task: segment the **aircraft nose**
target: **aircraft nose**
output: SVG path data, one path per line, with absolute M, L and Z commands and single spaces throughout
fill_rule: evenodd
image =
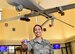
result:
M 17 0 L 7 0 L 7 3 L 11 5 L 15 6 L 19 5 L 19 1 Z

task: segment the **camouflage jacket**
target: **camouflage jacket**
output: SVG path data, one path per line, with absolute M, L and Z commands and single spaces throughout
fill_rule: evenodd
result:
M 31 40 L 28 44 L 28 50 L 31 51 L 32 54 L 54 54 L 54 52 L 52 48 L 52 46 L 48 40 L 42 39 L 41 43 L 39 42 L 35 39 Z

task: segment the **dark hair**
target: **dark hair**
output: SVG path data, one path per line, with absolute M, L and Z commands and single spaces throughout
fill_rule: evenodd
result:
M 41 29 L 42 31 L 42 26 L 37 24 L 33 27 L 33 33 L 34 31 L 36 26 L 39 26 Z

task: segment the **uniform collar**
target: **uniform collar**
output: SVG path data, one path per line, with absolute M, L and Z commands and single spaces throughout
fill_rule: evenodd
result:
M 33 41 L 35 42 L 38 42 L 35 37 Z M 42 39 L 41 42 L 44 41 L 44 40 L 45 39 L 41 38 Z

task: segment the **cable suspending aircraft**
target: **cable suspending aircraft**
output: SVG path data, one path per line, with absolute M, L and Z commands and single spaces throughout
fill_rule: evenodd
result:
M 17 17 L 4 20 L 5 21 L 14 20 L 20 18 L 21 20 L 30 21 L 29 17 L 32 17 L 41 15 L 47 18 L 48 20 L 45 21 L 41 26 L 42 26 L 50 20 L 51 20 L 51 27 L 53 25 L 54 19 L 55 19 L 70 26 L 73 27 L 74 27 L 74 26 L 67 23 L 59 19 L 55 18 L 52 14 L 52 13 L 57 12 L 60 14 L 61 14 L 61 16 L 65 15 L 64 10 L 67 10 L 75 8 L 75 3 L 71 4 L 58 7 L 53 8 L 45 9 L 37 3 L 36 4 L 35 0 L 7 0 L 8 4 L 9 4 L 15 7 L 17 11 L 22 11 L 23 9 L 27 9 L 31 10 L 31 13 L 20 16 L 17 16 Z

